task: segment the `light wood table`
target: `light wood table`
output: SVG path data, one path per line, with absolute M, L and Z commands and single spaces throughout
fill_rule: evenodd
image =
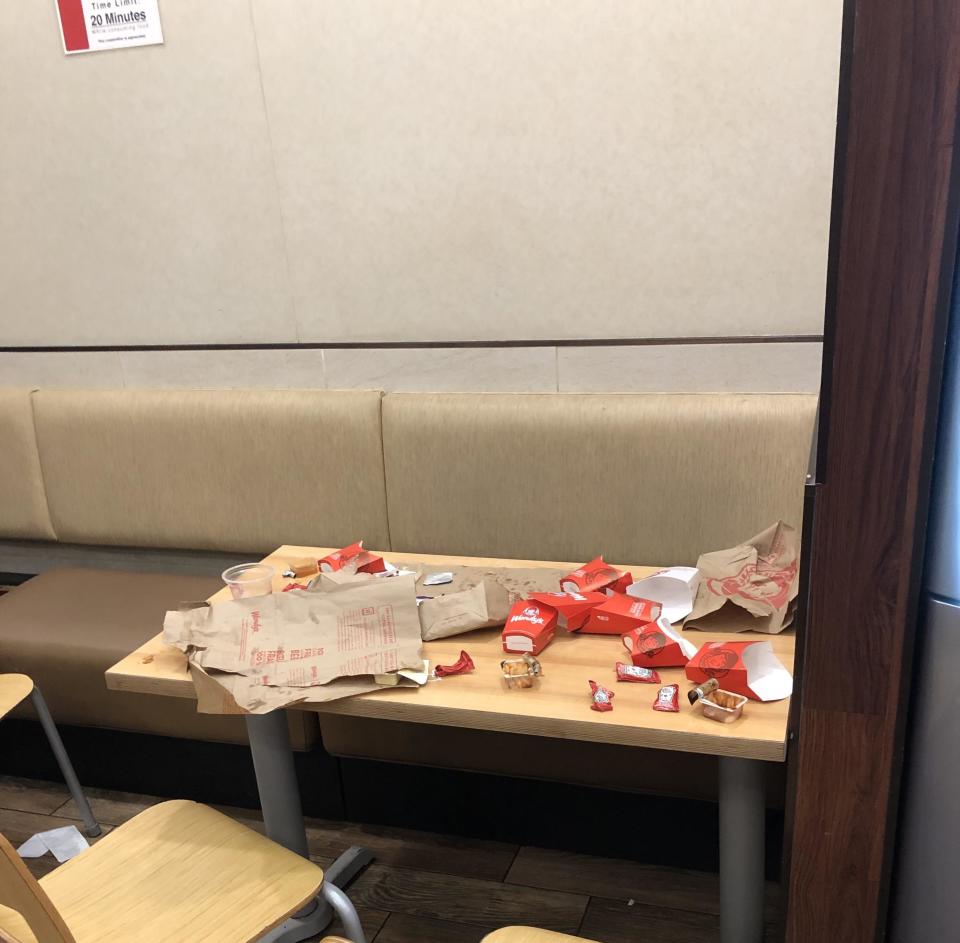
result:
M 652 711 L 657 685 L 615 683 L 614 663 L 629 660 L 618 636 L 569 635 L 562 632 L 539 657 L 544 673 L 537 689 L 507 691 L 501 679 L 499 663 L 503 657 L 499 630 L 484 630 L 424 644 L 424 656 L 433 665 L 454 663 L 463 648 L 476 662 L 476 672 L 432 681 L 420 689 L 391 689 L 331 702 L 296 706 L 322 714 L 336 714 L 490 730 L 716 755 L 720 764 L 721 845 L 721 927 L 723 943 L 749 943 L 763 939 L 763 762 L 785 761 L 789 700 L 766 704 L 750 701 L 741 719 L 727 726 L 706 719 L 685 697 L 690 685 L 681 669 L 659 669 L 664 684 L 680 684 L 680 714 Z M 293 850 L 305 850 L 299 801 L 286 724 L 282 712 L 246 717 L 268 833 Z M 105 672 L 109 689 L 187 698 L 196 697 L 184 654 L 163 644 L 159 634 Z M 385 552 L 393 564 L 421 563 L 573 569 L 576 563 L 440 556 Z M 275 590 L 281 590 L 290 580 L 280 576 L 292 557 L 323 557 L 332 549 L 284 546 L 263 560 L 276 568 Z M 591 678 L 615 690 L 614 711 L 601 713 L 591 710 L 588 682 Z M 794 637 L 790 632 L 775 636 L 736 636 L 768 640 L 787 669 L 793 669 Z M 691 631 L 685 635 L 697 645 L 728 636 Z M 639 578 L 654 572 L 654 566 L 620 566 Z M 225 587 L 210 600 L 230 598 Z

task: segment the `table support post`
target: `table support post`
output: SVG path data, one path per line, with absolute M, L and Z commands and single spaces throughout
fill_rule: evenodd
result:
M 304 857 L 309 855 L 298 784 L 286 715 L 282 709 L 263 714 L 248 714 L 245 718 L 266 832 L 272 840 Z
M 764 934 L 765 852 L 765 810 L 764 769 L 761 761 L 727 757 L 719 757 L 720 874 L 720 911 L 721 943 L 762 943 Z

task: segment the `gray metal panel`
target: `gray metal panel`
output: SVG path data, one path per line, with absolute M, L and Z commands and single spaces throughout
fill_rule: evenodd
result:
M 932 599 L 927 603 L 924 647 L 914 692 L 911 739 L 905 770 L 906 782 L 895 873 L 892 930 L 889 938 L 892 943 L 916 943 L 923 940 L 956 940 L 960 923 L 960 894 L 957 889 L 960 872 L 960 681 L 960 607 Z
M 935 482 L 930 511 L 929 541 L 926 562 L 926 589 L 934 594 L 954 600 L 960 600 L 960 502 L 960 311 L 956 310 L 956 299 L 960 297 L 960 284 L 954 284 L 954 309 L 952 313 L 941 397 L 941 408 L 935 470 Z M 960 265 L 956 275 L 960 281 Z

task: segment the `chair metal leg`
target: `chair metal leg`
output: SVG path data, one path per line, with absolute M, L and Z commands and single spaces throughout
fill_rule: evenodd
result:
M 38 687 L 35 684 L 31 696 L 32 702 L 67 785 L 71 795 L 79 810 L 84 823 L 84 829 L 88 836 L 95 837 L 101 834 L 101 829 L 94 816 L 80 784 L 46 703 Z
M 331 882 L 325 880 L 321 888 L 321 895 L 341 920 L 346 937 L 353 943 L 366 943 L 364 933 L 356 909 L 345 892 Z

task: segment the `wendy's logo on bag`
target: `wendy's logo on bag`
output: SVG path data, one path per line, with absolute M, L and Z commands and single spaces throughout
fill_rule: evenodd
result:
M 775 563 L 777 555 L 773 553 L 765 557 L 759 557 L 757 563 L 746 564 L 737 575 L 721 579 L 711 578 L 706 580 L 707 589 L 716 595 L 725 597 L 738 596 L 769 604 L 774 609 L 779 609 L 786 605 L 797 570 L 796 560 L 786 567 L 776 568 Z
M 738 660 L 738 656 L 736 652 L 721 647 L 713 651 L 706 651 L 699 660 L 699 668 L 710 678 L 719 679 L 725 677 L 736 664 Z

